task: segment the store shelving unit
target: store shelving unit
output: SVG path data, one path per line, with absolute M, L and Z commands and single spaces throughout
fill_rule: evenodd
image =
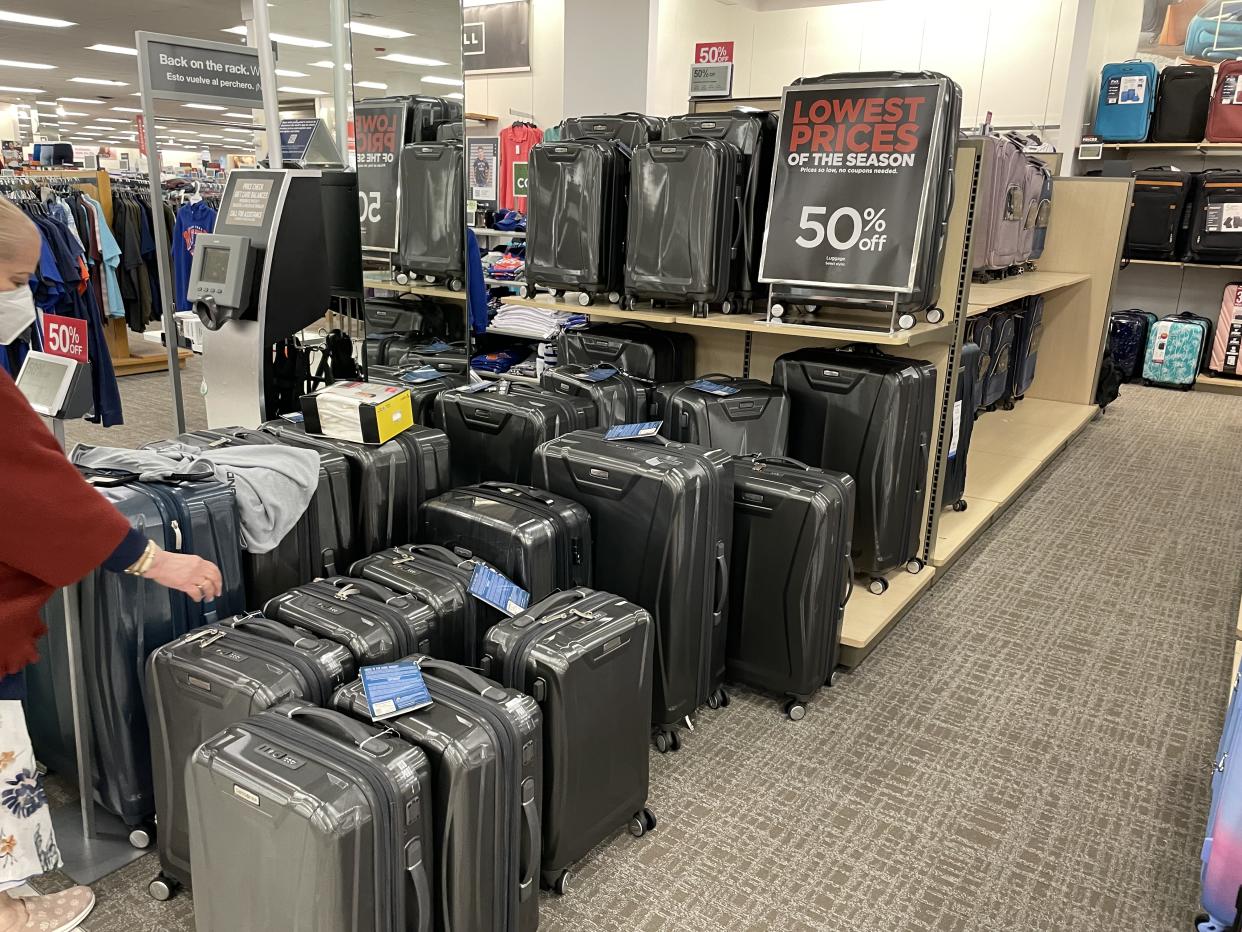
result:
M 1213 393 L 1232 395 L 1242 395 L 1242 378 L 1232 378 L 1213 376 L 1206 374 L 1200 374 L 1197 379 L 1197 390 Z
M 364 287 L 376 290 L 402 294 L 410 294 L 437 298 L 466 304 L 467 299 L 465 291 L 455 292 L 447 288 L 419 283 L 403 285 L 392 280 L 390 272 L 366 272 L 364 276 Z
M 1230 264 L 1216 264 L 1158 260 L 1126 259 L 1122 267 L 1135 266 L 1159 266 L 1186 269 L 1237 270 L 1242 271 L 1242 265 Z
M 470 227 L 477 237 L 481 237 L 493 239 L 525 240 L 527 233 L 514 231 L 510 232 L 480 227 Z
M 1242 154 L 1242 143 L 1215 143 L 1205 141 L 1188 143 L 1156 143 L 1148 142 L 1103 144 L 1102 149 L 1106 151 L 1124 152 L 1141 150 L 1156 151 L 1164 150 L 1185 152 L 1190 151 L 1196 151 L 1205 155 L 1218 154 L 1227 156 L 1232 153 Z

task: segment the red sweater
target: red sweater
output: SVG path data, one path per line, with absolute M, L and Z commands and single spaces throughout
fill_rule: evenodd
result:
M 0 369 L 0 489 L 4 489 L 3 523 L 0 527 L 0 679 L 37 660 L 36 642 L 47 631 L 38 614 L 55 589 L 76 582 L 98 567 L 117 550 L 130 532 L 130 522 L 81 477 L 64 455 L 56 441 L 7 374 Z

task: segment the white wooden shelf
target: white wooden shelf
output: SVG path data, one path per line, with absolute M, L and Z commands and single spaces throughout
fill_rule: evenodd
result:
M 1044 294 L 1088 281 L 1092 277 L 1088 274 L 1042 271 L 1036 270 L 993 282 L 972 284 L 970 291 L 968 316 L 973 317 L 992 309 L 1033 295 Z
M 526 232 L 512 231 L 503 231 L 489 228 L 471 227 L 471 231 L 475 233 L 477 237 L 483 237 L 516 240 L 522 240 L 526 238 Z
M 1205 374 L 1197 376 L 1196 385 L 1196 390 L 1222 394 L 1237 395 L 1242 395 L 1242 378 L 1235 378 L 1217 377 Z
M 364 287 L 382 291 L 386 291 L 395 293 L 420 295 L 465 303 L 467 299 L 465 291 L 455 292 L 447 288 L 419 283 L 403 285 L 392 280 L 390 273 L 384 272 L 364 273 Z
M 927 566 L 919 574 L 911 574 L 901 567 L 886 574 L 890 588 L 882 595 L 875 595 L 868 591 L 866 579 L 859 579 L 854 582 L 852 594 L 846 608 L 842 627 L 840 663 L 847 667 L 855 667 L 873 650 L 914 605 L 922 594 L 932 585 L 936 571 L 932 566 Z

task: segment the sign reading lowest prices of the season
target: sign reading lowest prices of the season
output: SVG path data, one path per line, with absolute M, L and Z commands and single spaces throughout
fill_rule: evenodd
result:
M 393 252 L 397 247 L 400 169 L 400 155 L 405 135 L 406 107 L 401 102 L 374 102 L 363 100 L 355 108 L 356 155 L 363 248 Z
M 914 287 L 920 235 L 934 235 L 934 230 L 923 230 L 930 177 L 932 144 L 938 139 L 941 84 L 916 81 L 880 81 L 789 87 L 784 92 L 778 139 L 779 146 L 760 273 L 762 281 L 909 293 Z

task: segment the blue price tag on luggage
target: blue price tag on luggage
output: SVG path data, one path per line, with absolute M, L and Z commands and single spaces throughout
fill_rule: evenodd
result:
M 469 586 L 470 594 L 512 617 L 521 614 L 528 607 L 530 597 L 529 593 L 491 567 L 481 564 L 476 564 Z
M 421 670 L 414 661 L 402 661 L 395 663 L 361 668 L 360 673 L 372 720 L 379 721 L 430 706 L 433 701 L 425 684 Z
M 399 377 L 400 381 L 411 384 L 418 384 L 445 377 L 443 373 L 429 366 L 402 372 Z
M 442 341 L 437 341 L 432 343 L 416 347 L 415 351 L 425 353 L 442 353 L 453 349 L 450 345 Z
M 605 435 L 605 440 L 619 440 L 645 438 L 657 435 L 663 423 L 663 420 L 659 421 L 625 425 L 618 425 L 609 429 Z
M 585 381 L 595 383 L 601 382 L 616 375 L 619 371 L 614 367 L 601 365 L 581 374 L 577 377 Z
M 305 418 L 303 413 L 299 412 L 298 412 L 281 415 L 281 418 L 291 423 L 299 424 L 304 422 Z
M 492 388 L 498 384 L 494 382 L 481 381 L 457 389 L 458 392 L 468 394 L 475 394 Z
M 733 386 L 725 385 L 707 380 L 700 380 L 689 387 L 696 390 L 710 394 L 721 396 L 728 396 L 738 393 L 740 389 Z

